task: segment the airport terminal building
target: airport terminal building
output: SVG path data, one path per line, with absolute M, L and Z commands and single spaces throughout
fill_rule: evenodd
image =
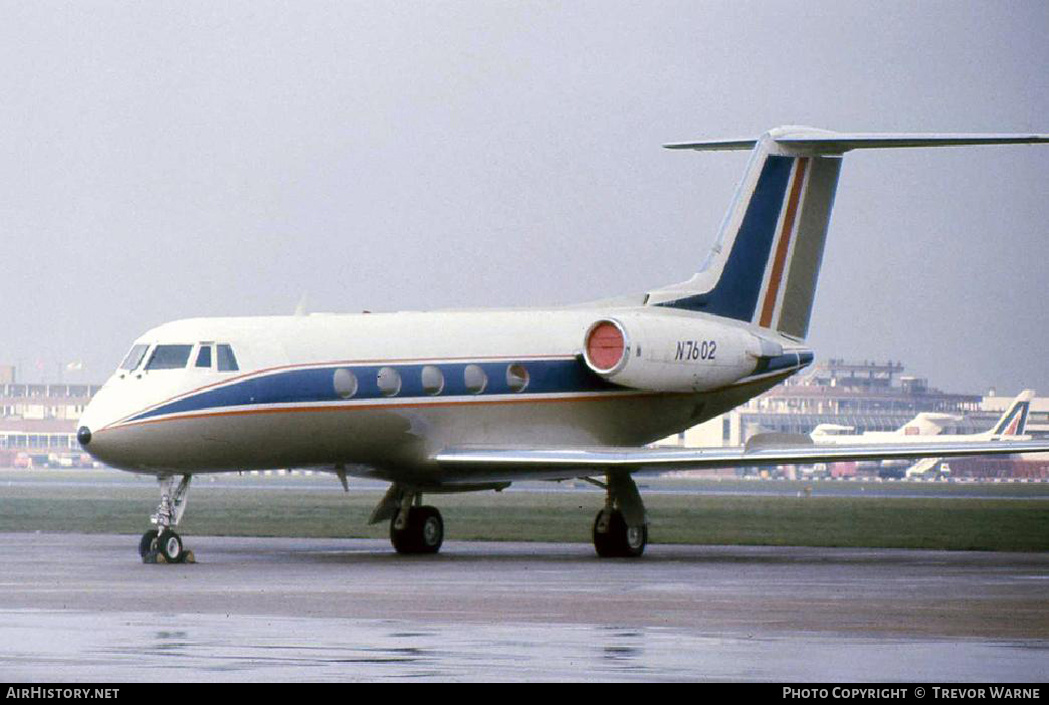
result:
M 102 385 L 50 383 L 33 384 L 17 383 L 15 366 L 0 366 L 0 467 L 73 467 L 90 466 L 93 460 L 81 450 L 75 435 L 77 421 L 91 399 Z
M 732 411 L 666 440 L 660 444 L 693 447 L 740 446 L 759 433 L 810 434 L 820 423 L 849 427 L 849 433 L 898 430 L 922 412 L 937 412 L 957 416 L 943 426 L 943 434 L 972 434 L 987 431 L 1014 400 L 1014 395 L 998 395 L 993 390 L 986 395 L 947 393 L 931 387 L 925 379 L 904 375 L 904 366 L 898 362 L 855 362 L 833 359 L 817 363 L 810 369 Z M 962 478 L 1028 478 L 1049 479 L 1049 457 L 1028 457 L 973 458 L 952 460 L 949 464 L 951 476 Z M 1026 433 L 1038 438 L 1049 437 L 1049 398 L 1036 398 L 1032 402 Z M 872 467 L 841 468 L 846 476 L 876 472 Z

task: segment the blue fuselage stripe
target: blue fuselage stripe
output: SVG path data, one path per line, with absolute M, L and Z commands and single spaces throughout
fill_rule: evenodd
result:
M 771 357 L 760 358 L 753 374 L 757 375 L 780 371 L 802 368 L 812 363 L 815 355 L 810 351 L 802 351 L 794 353 L 787 353 Z
M 334 402 L 353 400 L 412 400 L 474 395 L 466 386 L 465 370 L 470 364 L 480 367 L 487 377 L 487 385 L 479 397 L 514 393 L 507 379 L 508 364 L 503 362 L 432 363 L 444 375 L 444 385 L 439 395 L 428 394 L 422 387 L 422 364 L 358 365 L 341 365 L 279 371 L 250 378 L 224 386 L 200 391 L 156 407 L 127 419 L 133 422 L 166 415 L 248 406 Z M 606 381 L 592 372 L 578 358 L 549 360 L 530 360 L 519 363 L 528 372 L 528 384 L 522 392 L 531 395 L 590 392 L 623 391 L 623 388 Z M 392 367 L 401 377 L 400 391 L 392 397 L 380 393 L 377 378 L 381 367 Z M 349 398 L 340 396 L 334 382 L 335 372 L 340 369 L 349 370 L 356 378 L 358 385 L 356 392 Z

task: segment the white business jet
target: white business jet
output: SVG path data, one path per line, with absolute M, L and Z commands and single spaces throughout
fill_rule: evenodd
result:
M 1048 450 L 1049 443 L 898 444 L 799 448 L 755 447 L 708 450 L 648 448 L 644 445 L 708 420 L 764 392 L 811 363 L 814 355 L 805 342 L 842 155 L 853 149 L 1048 142 L 1049 135 L 842 134 L 798 126 L 770 130 L 760 138 L 665 145 L 674 150 L 752 150 L 748 167 L 706 262 L 689 281 L 609 301 L 551 309 L 191 319 L 164 324 L 142 335 L 81 417 L 77 439 L 99 462 L 159 478 L 162 501 L 139 545 L 143 559 L 178 562 L 186 556 L 177 526 L 193 474 L 304 466 L 334 472 L 346 488 L 348 475 L 386 480 L 392 485 L 371 516 L 371 522 L 389 521 L 392 544 L 401 553 L 436 553 L 443 542 L 444 526 L 439 510 L 422 504 L 422 495 L 500 489 L 516 480 L 586 478 L 606 489 L 606 499 L 593 524 L 593 541 L 599 556 L 641 556 L 648 539 L 648 521 L 632 474 L 670 470 Z

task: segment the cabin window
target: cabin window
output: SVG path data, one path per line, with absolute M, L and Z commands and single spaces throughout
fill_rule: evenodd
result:
M 464 369 L 464 382 L 467 389 L 471 394 L 481 394 L 487 386 L 488 381 L 487 376 L 483 369 L 479 365 L 471 364 Z
M 441 393 L 444 387 L 445 380 L 443 374 L 439 368 L 431 365 L 427 365 L 422 368 L 421 375 L 422 386 L 425 393 L 429 395 L 437 395 Z
M 397 370 L 391 367 L 384 367 L 379 370 L 377 377 L 377 383 L 380 393 L 384 396 L 391 397 L 396 395 L 400 392 L 401 386 L 401 378 Z
M 239 370 L 236 358 L 229 344 L 218 344 L 216 348 L 217 355 L 218 371 L 235 371 Z
M 357 393 L 358 387 L 358 380 L 352 371 L 344 368 L 340 368 L 335 371 L 333 378 L 333 384 L 336 394 L 342 398 L 347 399 L 352 397 Z
M 525 367 L 518 363 L 516 363 L 508 366 L 506 374 L 507 384 L 513 392 L 523 392 L 528 385 L 529 381 L 529 375 Z
M 210 344 L 202 344 L 199 350 L 194 367 L 201 368 L 211 368 L 212 364 L 212 349 Z
M 179 369 L 186 367 L 193 345 L 186 345 L 178 344 L 176 345 L 158 345 L 154 350 L 145 368 L 146 370 Z
M 148 349 L 148 345 L 144 344 L 135 344 L 131 349 L 126 356 L 118 369 L 132 371 L 138 367 Z

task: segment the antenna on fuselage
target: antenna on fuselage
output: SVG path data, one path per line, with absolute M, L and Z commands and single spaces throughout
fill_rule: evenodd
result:
M 308 316 L 307 307 L 307 299 L 308 297 L 307 292 L 303 292 L 293 314 L 294 316 L 299 317 Z

